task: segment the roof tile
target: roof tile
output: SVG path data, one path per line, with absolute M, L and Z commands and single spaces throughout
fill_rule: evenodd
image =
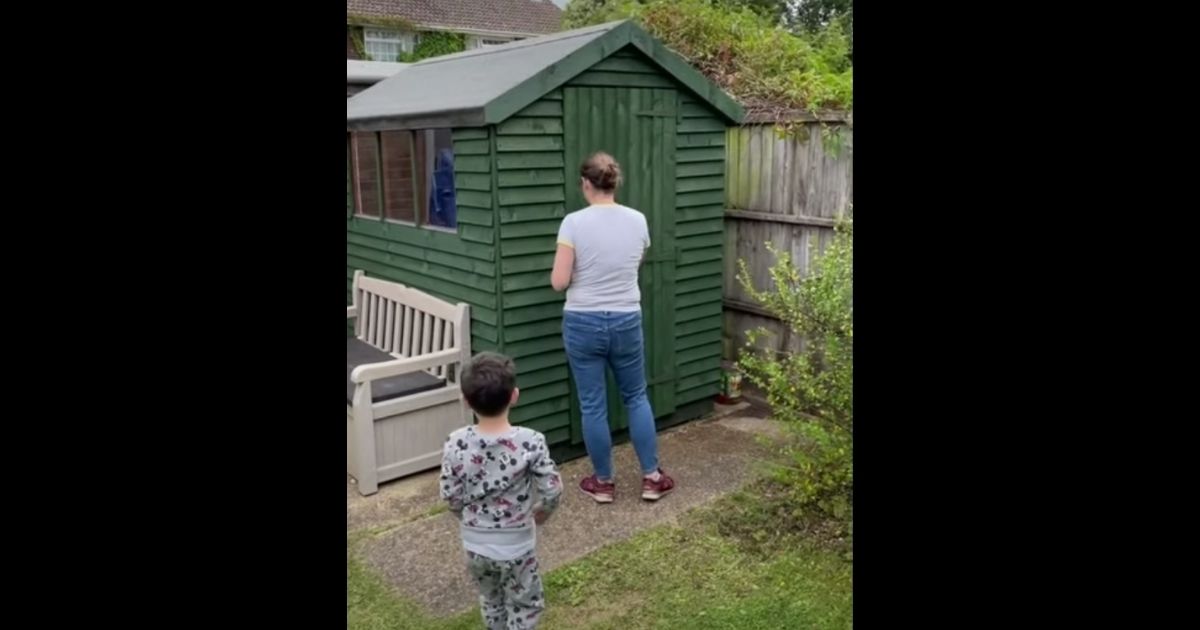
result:
M 560 30 L 562 11 L 549 0 L 347 0 L 347 15 L 361 18 L 383 18 L 407 20 L 420 27 L 440 27 L 448 29 L 468 29 L 506 33 L 539 34 L 551 33 Z

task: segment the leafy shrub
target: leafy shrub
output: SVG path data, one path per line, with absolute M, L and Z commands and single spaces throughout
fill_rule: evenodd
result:
M 419 40 L 411 53 L 404 53 L 400 55 L 399 61 L 410 63 L 433 57 L 465 51 L 465 36 L 458 33 L 429 31 L 420 33 Z
M 833 21 L 825 28 L 815 32 L 794 33 L 778 25 L 776 21 L 743 4 L 710 0 L 653 0 L 646 2 L 631 0 L 573 0 L 564 15 L 564 27 L 573 28 L 625 18 L 632 18 L 733 95 L 751 111 L 777 109 L 852 109 L 852 67 L 849 57 L 849 43 L 840 21 Z
M 764 390 L 774 414 L 790 430 L 781 447 L 789 463 L 778 468 L 778 480 L 785 482 L 794 503 L 803 508 L 815 507 L 839 520 L 849 518 L 852 498 L 853 324 L 852 219 L 839 224 L 834 238 L 822 256 L 816 259 L 808 276 L 801 278 L 790 254 L 767 245 L 777 260 L 770 271 L 773 287 L 762 291 L 753 286 L 745 261 L 739 261 L 738 279 L 753 299 L 782 321 L 802 342 L 800 350 L 777 353 L 757 345 L 767 330 L 751 331 L 738 363 L 750 381 Z

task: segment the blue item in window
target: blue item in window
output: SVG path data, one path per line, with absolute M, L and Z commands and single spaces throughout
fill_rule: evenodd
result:
M 430 192 L 429 209 L 430 207 L 429 220 L 430 225 L 451 228 L 456 228 L 456 205 L 453 170 L 453 153 L 452 149 L 447 148 L 439 150 L 433 178 L 433 185 Z

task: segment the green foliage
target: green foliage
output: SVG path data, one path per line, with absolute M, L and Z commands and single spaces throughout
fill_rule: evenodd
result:
M 817 33 L 835 23 L 845 32 L 849 47 L 847 54 L 852 61 L 853 37 L 853 0 L 802 0 L 797 5 L 794 11 L 787 12 L 786 20 L 796 28 L 809 33 Z
M 852 67 L 848 56 L 849 43 L 838 21 L 814 33 L 794 33 L 780 26 L 778 17 L 769 17 L 771 11 L 730 0 L 573 0 L 564 16 L 564 25 L 573 28 L 625 18 L 632 18 L 737 98 L 751 110 L 777 108 L 816 110 L 852 108 Z
M 357 58 L 363 60 L 370 60 L 369 56 L 366 52 L 365 47 L 364 34 L 362 28 L 349 28 L 348 30 L 352 45 L 355 51 Z
M 749 380 L 764 390 L 776 418 L 782 420 L 791 433 L 781 446 L 790 463 L 778 469 L 779 479 L 789 488 L 792 502 L 801 507 L 815 507 L 838 519 L 849 519 L 852 494 L 853 346 L 853 323 L 852 220 L 848 219 L 838 226 L 835 237 L 822 256 L 814 260 L 810 274 L 802 278 L 789 253 L 767 246 L 777 259 L 770 271 L 773 287 L 763 292 L 754 287 L 745 261 L 740 261 L 738 279 L 753 299 L 782 321 L 802 343 L 801 349 L 777 353 L 762 349 L 758 343 L 768 332 L 762 329 L 752 332 L 738 362 Z
M 852 26 L 853 20 L 853 0 L 803 0 L 796 4 L 795 9 L 788 11 L 787 20 L 792 24 L 800 28 L 811 31 L 817 31 L 836 21 Z
M 789 6 L 794 3 L 794 0 L 719 0 L 724 4 L 733 7 L 745 6 L 757 12 L 770 20 L 774 23 L 784 22 L 789 14 Z
M 743 629 L 770 630 L 791 628 L 838 629 L 853 627 L 852 562 L 848 562 L 842 546 L 819 545 L 798 532 L 777 534 L 767 505 L 754 488 L 680 515 L 676 523 L 653 527 L 543 574 L 548 607 L 538 627 L 544 630 L 641 630 L 664 629 L 712 630 Z M 350 534 L 347 558 L 347 630 L 462 630 L 482 627 L 477 607 L 446 618 L 434 617 L 397 592 L 355 553 L 354 534 Z M 463 571 L 460 565 L 446 570 Z
M 436 31 L 420 32 L 414 51 L 400 54 L 397 59 L 387 59 L 374 61 L 396 61 L 410 63 L 431 57 L 455 53 L 465 50 L 465 38 L 464 34 Z M 351 41 L 357 55 L 360 59 L 371 60 L 365 50 L 363 28 L 374 28 L 409 32 L 416 31 L 415 26 L 407 20 L 358 16 L 350 15 L 347 19 Z
M 564 30 L 569 30 L 621 19 L 626 0 L 571 0 L 563 12 L 562 25 Z
M 434 627 L 440 630 L 473 630 L 479 628 L 480 618 L 477 610 L 461 613 L 449 619 L 432 618 L 415 603 L 397 597 L 390 586 L 358 558 L 352 549 L 347 550 L 347 630 L 427 630 Z
M 409 63 L 428 58 L 461 52 L 465 50 L 465 36 L 459 33 L 441 32 L 422 32 L 413 52 L 402 54 L 398 60 Z

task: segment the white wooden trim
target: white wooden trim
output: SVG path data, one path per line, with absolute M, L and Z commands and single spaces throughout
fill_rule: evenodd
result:
M 459 387 L 455 385 L 449 386 L 398 398 L 383 401 L 373 404 L 373 414 L 375 418 L 385 418 L 403 414 L 429 407 L 435 405 L 458 400 L 461 394 Z
M 362 312 L 361 280 L 365 275 L 362 270 L 355 270 L 352 285 L 352 307 L 357 318 L 355 325 L 355 337 L 361 339 L 363 336 L 363 318 L 358 315 Z
M 369 343 L 373 343 L 375 325 L 377 296 L 372 293 L 364 293 L 364 312 L 365 316 L 363 319 L 363 340 Z
M 353 433 L 355 441 L 356 469 L 353 473 L 360 493 L 366 495 L 376 493 L 378 486 L 378 476 L 376 463 L 374 421 L 371 404 L 371 384 L 367 382 L 356 387 L 353 399 L 352 411 Z
M 458 361 L 461 355 L 457 347 L 439 352 L 385 362 L 362 365 L 355 368 L 351 374 L 351 379 L 354 383 L 358 384 L 431 368 L 444 364 Z
M 457 323 L 455 334 L 455 346 L 461 349 L 462 353 L 461 358 L 464 363 L 471 358 L 470 316 L 470 306 L 464 303 L 457 304 L 458 311 L 456 319 Z
M 391 354 L 393 345 L 393 334 L 395 311 L 397 303 L 390 300 L 386 302 L 386 317 L 385 324 L 381 340 L 381 347 Z
M 461 373 L 462 367 L 471 357 L 470 312 L 470 306 L 464 303 L 457 304 L 458 315 L 456 321 L 454 345 L 460 351 L 460 360 L 455 369 L 454 379 L 456 383 L 461 383 Z M 463 398 L 460 404 L 464 427 L 472 424 L 472 412 Z
M 378 477 L 382 480 L 388 480 L 405 475 L 404 469 L 410 469 L 414 468 L 419 470 L 423 469 L 434 468 L 440 463 L 442 454 L 439 450 L 435 452 L 419 455 L 412 458 L 381 467 L 378 472 Z
M 443 336 L 445 324 L 446 320 L 439 318 L 435 321 L 433 337 L 433 345 L 432 350 L 441 351 L 445 348 Z M 445 365 L 440 365 L 435 368 L 435 375 L 441 378 L 444 378 Z
M 440 458 L 442 432 L 470 424 L 471 413 L 462 398 L 458 382 L 462 364 L 470 358 L 470 310 L 467 304 L 451 304 L 402 284 L 367 277 L 360 269 L 353 275 L 351 305 L 347 307 L 347 318 L 355 318 L 356 337 L 397 358 L 357 367 L 350 376 L 356 385 L 348 409 L 347 441 L 348 472 L 357 480 L 359 492 L 364 495 L 376 493 L 380 482 L 434 468 Z M 425 370 L 446 380 L 446 386 L 377 403 L 371 401 L 372 380 Z M 430 438 L 429 431 L 436 424 L 437 440 Z M 411 434 L 399 427 L 414 427 L 419 433 Z
M 405 304 L 405 316 L 403 332 L 402 346 L 400 354 L 403 356 L 410 356 L 413 354 L 412 349 L 412 338 L 415 316 L 415 310 L 409 306 Z
M 519 32 L 515 31 L 500 31 L 470 28 L 455 26 L 446 26 L 435 24 L 431 24 L 421 23 L 416 25 L 418 30 L 427 31 L 435 31 L 459 33 L 461 34 L 482 36 L 488 38 L 528 39 L 547 35 L 547 33 Z
M 363 277 L 359 285 L 363 291 L 396 301 L 428 314 L 445 319 L 453 319 L 457 312 L 456 305 L 450 304 L 419 290 L 396 283 L 369 277 Z

